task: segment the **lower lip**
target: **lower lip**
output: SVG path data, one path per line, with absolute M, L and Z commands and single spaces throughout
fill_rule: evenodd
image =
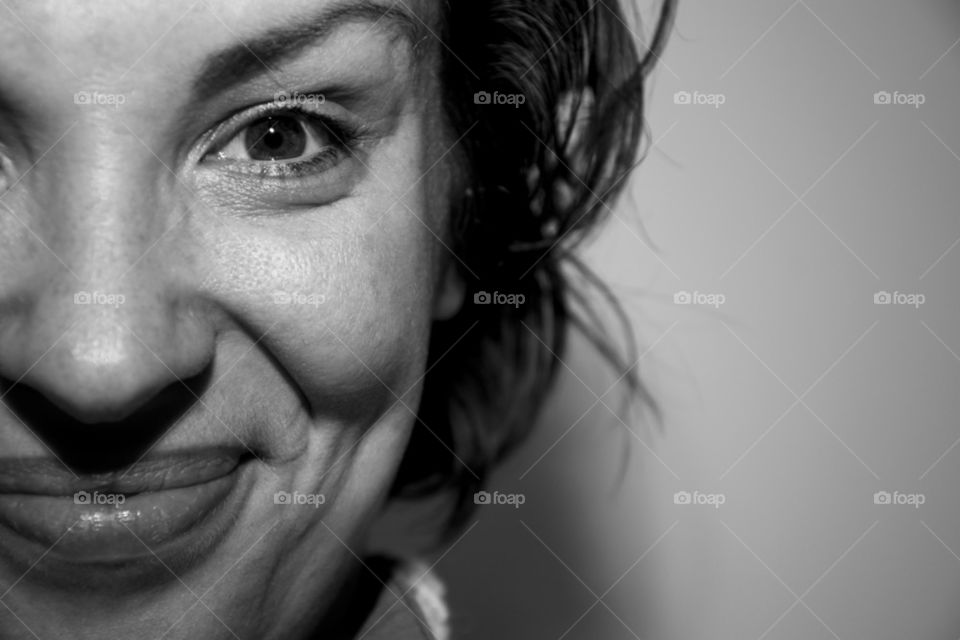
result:
M 64 566 L 72 565 L 79 569 L 88 571 L 97 565 L 130 568 L 140 564 L 160 565 L 175 571 L 172 567 L 206 552 L 220 540 L 235 519 L 242 505 L 245 463 L 226 475 L 197 485 L 121 497 L 91 492 L 90 504 L 77 504 L 73 496 L 60 496 L 13 494 L 0 495 L 0 545 L 4 554 L 14 553 L 31 566 L 40 559 Z M 63 573 L 50 566 L 52 574 Z

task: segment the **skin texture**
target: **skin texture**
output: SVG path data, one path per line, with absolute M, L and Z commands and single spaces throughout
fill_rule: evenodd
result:
M 0 193 L 0 376 L 29 386 L 76 420 L 67 426 L 46 425 L 41 436 L 6 410 L 0 416 L 0 450 L 6 456 L 52 459 L 66 455 L 66 439 L 112 421 L 159 454 L 217 445 L 241 447 L 254 458 L 245 466 L 242 505 L 222 540 L 203 556 L 160 571 L 153 580 L 123 580 L 100 568 L 85 589 L 56 588 L 43 558 L 31 572 L 0 557 L 0 636 L 7 638 L 298 638 L 336 615 L 329 604 L 357 567 L 365 528 L 380 510 L 414 423 L 431 322 L 455 312 L 461 301 L 460 285 L 446 275 L 450 257 L 439 241 L 446 220 L 449 177 L 432 39 L 413 51 L 404 39 L 383 26 L 354 19 L 334 30 L 328 37 L 230 87 L 199 97 L 192 82 L 210 55 L 275 27 L 299 23 L 334 5 L 330 0 L 158 2 L 8 0 L 0 11 L 0 153 L 4 162 Z M 278 89 L 327 95 L 321 112 L 355 120 L 365 128 L 364 139 L 353 153 L 316 175 L 264 180 L 206 155 L 231 136 L 216 130 L 246 109 L 272 101 Z M 206 374 L 181 420 L 162 433 L 137 433 L 137 421 L 127 420 L 161 391 Z M 275 505 L 275 491 L 325 495 L 322 507 Z M 121 305 L 74 304 L 78 291 L 124 295 Z M 77 104 L 76 93 L 123 96 L 123 104 Z M 435 22 L 432 3 L 406 2 L 427 25 Z

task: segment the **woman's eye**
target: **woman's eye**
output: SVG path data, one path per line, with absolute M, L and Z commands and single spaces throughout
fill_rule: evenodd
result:
M 270 161 L 296 159 L 303 154 L 307 147 L 308 137 L 303 124 L 299 121 L 291 117 L 281 116 L 261 120 L 246 128 L 245 143 L 247 154 L 254 160 L 266 160 Z
M 244 162 L 253 162 L 292 163 L 308 161 L 319 154 L 339 146 L 337 139 L 324 125 L 303 115 L 295 114 L 282 114 L 263 117 L 244 127 L 229 141 L 214 153 L 218 160 L 234 160 Z
M 309 178 L 321 176 L 335 169 L 343 174 L 358 164 L 352 161 L 362 149 L 366 128 L 347 118 L 321 114 L 294 108 L 280 108 L 276 105 L 265 104 L 236 115 L 211 132 L 211 139 L 200 163 L 224 175 L 229 174 L 233 177 L 268 182 L 282 180 L 302 179 L 305 185 L 320 188 Z

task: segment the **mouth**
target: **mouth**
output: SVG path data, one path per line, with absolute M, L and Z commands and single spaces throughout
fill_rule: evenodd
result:
M 0 554 L 49 577 L 86 576 L 81 582 L 87 584 L 99 573 L 116 575 L 161 569 L 170 578 L 194 559 L 208 553 L 226 534 L 244 504 L 244 494 L 249 490 L 250 458 L 237 450 L 207 449 L 149 457 L 122 472 L 78 476 L 54 460 L 0 460 Z

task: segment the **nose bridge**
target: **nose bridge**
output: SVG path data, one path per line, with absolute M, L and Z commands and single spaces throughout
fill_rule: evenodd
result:
M 47 182 L 33 198 L 39 206 L 40 228 L 51 231 L 48 245 L 80 281 L 103 285 L 130 275 L 131 267 L 143 260 L 147 252 L 157 244 L 176 205 L 173 190 L 164 188 L 164 182 L 174 177 L 167 173 L 160 158 L 121 122 L 105 122 L 104 114 L 97 113 L 97 117 L 81 120 L 51 155 L 48 171 L 56 180 Z
M 79 122 L 57 150 L 44 172 L 57 179 L 35 195 L 36 209 L 30 214 L 50 251 L 65 268 L 57 269 L 38 293 L 35 305 L 45 312 L 44 322 L 56 337 L 69 326 L 77 329 L 66 345 L 71 357 L 96 368 L 109 368 L 111 362 L 119 362 L 136 347 L 135 336 L 155 337 L 163 330 L 163 319 L 172 291 L 166 262 L 164 236 L 171 213 L 177 208 L 172 189 L 163 189 L 163 164 L 133 133 L 109 118 L 95 117 Z

